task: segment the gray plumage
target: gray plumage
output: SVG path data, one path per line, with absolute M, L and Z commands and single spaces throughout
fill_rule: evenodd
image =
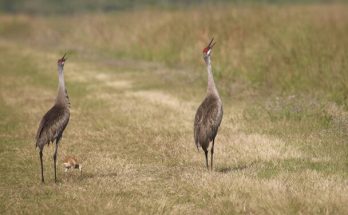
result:
M 36 147 L 39 147 L 39 149 L 43 149 L 44 145 L 52 143 L 56 140 L 61 138 L 62 135 L 67 125 L 69 120 L 70 112 L 68 108 L 63 106 L 57 105 L 55 104 L 44 116 L 41 121 L 37 132 L 36 139 Z
M 44 146 L 52 142 L 56 141 L 55 150 L 53 157 L 54 161 L 54 166 L 55 182 L 57 181 L 56 172 L 56 165 L 57 153 L 60 140 L 67 125 L 69 121 L 70 115 L 70 105 L 69 98 L 67 92 L 65 88 L 64 75 L 63 71 L 65 60 L 65 55 L 60 59 L 58 61 L 58 78 L 59 76 L 58 94 L 54 106 L 44 115 L 40 123 L 36 136 L 36 147 L 38 147 L 40 151 L 39 153 L 40 157 L 42 182 L 44 182 L 43 169 L 42 154 Z
M 194 127 L 194 138 L 197 149 L 201 146 L 205 153 L 206 163 L 207 168 L 209 169 L 208 160 L 208 150 L 210 142 L 212 142 L 211 153 L 211 169 L 213 169 L 213 158 L 215 138 L 218 132 L 219 127 L 221 123 L 223 115 L 223 105 L 217 90 L 215 84 L 212 73 L 210 57 L 211 52 L 212 48 L 216 43 L 212 44 L 213 38 L 208 46 L 203 50 L 204 58 L 207 65 L 208 78 L 208 82 L 207 93 L 206 97 L 198 108 L 195 116 Z

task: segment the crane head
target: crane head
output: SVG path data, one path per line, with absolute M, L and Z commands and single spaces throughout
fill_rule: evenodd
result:
M 213 44 L 214 38 L 212 38 L 212 39 L 208 45 L 208 46 L 203 49 L 203 53 L 205 57 L 208 56 L 210 56 L 211 52 L 211 51 L 213 47 L 216 43 L 215 41 Z
M 62 58 L 58 59 L 58 63 L 57 61 L 58 65 L 62 65 L 63 66 L 65 62 L 65 61 L 68 59 L 64 57 L 68 54 L 66 53 L 65 53 Z

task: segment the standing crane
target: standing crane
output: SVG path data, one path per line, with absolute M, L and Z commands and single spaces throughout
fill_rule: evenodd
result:
M 56 164 L 58 147 L 64 131 L 69 121 L 70 113 L 70 104 L 68 95 L 65 87 L 64 74 L 64 64 L 66 60 L 66 53 L 62 58 L 58 60 L 58 75 L 59 79 L 58 90 L 58 94 L 56 98 L 55 103 L 51 109 L 44 115 L 41 121 L 37 132 L 36 139 L 36 147 L 39 147 L 40 151 L 39 153 L 40 157 L 41 169 L 41 174 L 42 182 L 44 182 L 43 167 L 43 159 L 42 161 L 43 153 L 43 149 L 46 144 L 54 143 L 56 141 L 55 147 L 55 151 L 53 156 L 54 162 L 54 168 L 55 182 L 57 182 L 56 171 Z
M 205 98 L 201 104 L 198 108 L 195 116 L 194 127 L 194 137 L 197 148 L 202 147 L 205 153 L 206 163 L 207 168 L 209 171 L 208 158 L 208 149 L 210 142 L 212 142 L 211 153 L 211 171 L 213 168 L 213 163 L 214 143 L 223 115 L 223 106 L 213 78 L 211 62 L 211 58 L 210 57 L 212 49 L 216 42 L 213 43 L 214 37 L 205 49 L 203 49 L 203 57 L 205 62 L 207 66 L 208 79 L 207 90 L 207 94 Z

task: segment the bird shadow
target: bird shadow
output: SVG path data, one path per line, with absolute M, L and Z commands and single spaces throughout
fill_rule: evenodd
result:
M 230 167 L 219 167 L 215 169 L 216 172 L 225 173 L 234 172 L 244 170 L 250 168 L 255 164 L 256 164 L 256 161 L 254 161 L 248 164 L 241 164 L 236 166 Z
M 86 179 L 99 178 L 103 178 L 116 177 L 119 175 L 115 172 L 110 172 L 112 173 L 108 173 L 104 174 L 103 173 L 99 174 L 89 173 L 84 173 L 81 175 L 81 179 Z

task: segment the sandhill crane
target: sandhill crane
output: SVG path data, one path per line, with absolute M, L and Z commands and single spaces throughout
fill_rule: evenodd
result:
M 44 182 L 43 167 L 43 163 L 42 159 L 43 155 L 43 149 L 46 144 L 54 143 L 56 141 L 55 147 L 55 151 L 53 156 L 54 162 L 54 166 L 55 182 L 57 182 L 56 171 L 56 164 L 58 147 L 64 131 L 69 121 L 70 113 L 69 109 L 70 105 L 69 98 L 65 87 L 64 74 L 64 64 L 66 60 L 66 53 L 62 58 L 58 60 L 58 78 L 59 76 L 58 93 L 54 106 L 44 115 L 41 121 L 37 132 L 36 139 L 36 147 L 39 147 L 40 151 L 39 153 L 40 157 L 41 169 L 42 182 Z
M 82 174 L 82 164 L 79 163 L 75 157 L 71 156 L 67 156 L 63 161 L 63 165 L 65 169 L 65 172 L 69 171 L 67 170 L 70 169 L 79 169 L 81 174 Z
M 210 57 L 212 49 L 215 44 L 212 39 L 206 48 L 203 49 L 203 55 L 205 62 L 207 66 L 208 77 L 207 94 L 205 98 L 201 104 L 198 108 L 195 116 L 194 127 L 194 137 L 197 148 L 202 147 L 205 153 L 206 163 L 207 168 L 209 171 L 208 158 L 208 149 L 210 142 L 212 142 L 211 153 L 211 171 L 213 168 L 213 163 L 214 143 L 223 115 L 223 106 L 213 78 L 211 63 Z

